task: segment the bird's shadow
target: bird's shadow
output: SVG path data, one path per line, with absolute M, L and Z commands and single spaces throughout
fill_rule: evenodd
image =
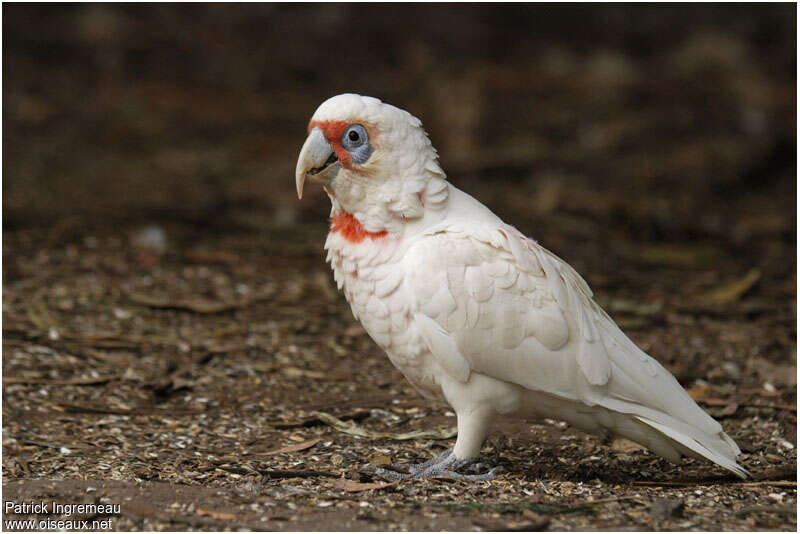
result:
M 676 487 L 727 484 L 743 482 L 733 474 L 719 474 L 714 472 L 714 466 L 706 466 L 688 462 L 685 466 L 672 464 L 660 458 L 647 457 L 637 462 L 624 464 L 612 458 L 602 458 L 597 464 L 563 464 L 554 457 L 542 458 L 532 460 L 519 461 L 504 455 L 498 455 L 495 465 L 502 467 L 502 473 L 531 482 L 543 482 L 600 483 L 610 485 L 633 486 L 672 486 Z M 690 475 L 685 472 L 691 470 Z

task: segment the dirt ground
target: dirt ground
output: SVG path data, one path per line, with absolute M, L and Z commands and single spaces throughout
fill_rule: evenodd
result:
M 3 501 L 121 504 L 119 515 L 3 514 L 3 519 L 111 520 L 115 530 L 797 530 L 795 6 L 687 8 L 608 8 L 385 6 L 90 6 L 49 8 L 4 5 L 3 192 Z M 710 464 L 688 459 L 675 466 L 629 442 L 588 436 L 554 420 L 500 421 L 482 451 L 503 469 L 495 481 L 412 480 L 390 485 L 360 472 L 365 464 L 422 461 L 452 445 L 453 413 L 418 396 L 355 322 L 323 259 L 328 199 L 311 188 L 301 204 L 294 196 L 293 169 L 308 117 L 322 100 L 346 89 L 374 95 L 408 109 L 426 123 L 450 180 L 573 265 L 593 287 L 597 299 L 639 346 L 663 363 L 743 449 L 739 461 L 754 477 L 742 482 Z M 400 16 L 419 21 L 410 32 L 396 22 Z M 347 30 L 358 38 L 340 43 Z

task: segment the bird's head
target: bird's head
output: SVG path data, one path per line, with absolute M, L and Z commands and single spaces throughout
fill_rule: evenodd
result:
M 340 94 L 322 103 L 313 115 L 308 127 L 309 134 L 301 150 L 296 167 L 296 182 L 298 195 L 301 199 L 306 181 L 322 185 L 331 198 L 334 214 L 345 212 L 351 214 L 370 232 L 398 231 L 404 222 L 424 216 L 426 208 L 435 209 L 443 204 L 448 196 L 444 173 L 438 165 L 436 153 L 418 119 L 407 112 L 374 98 L 352 94 Z

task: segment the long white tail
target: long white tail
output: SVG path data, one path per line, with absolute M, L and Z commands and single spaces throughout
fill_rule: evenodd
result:
M 601 325 L 608 351 L 614 373 L 614 380 L 604 396 L 598 399 L 598 404 L 618 414 L 613 423 L 618 433 L 648 447 L 656 453 L 672 461 L 677 461 L 681 454 L 709 460 L 742 478 L 747 478 L 750 474 L 735 461 L 741 451 L 734 441 L 724 432 L 720 424 L 702 410 L 671 374 L 659 363 L 636 346 L 608 317 Z
M 704 435 L 698 431 L 693 434 L 688 434 L 682 431 L 643 417 L 637 417 L 638 420 L 670 439 L 680 452 L 689 456 L 705 458 L 726 469 L 743 479 L 748 477 L 749 473 L 736 462 L 736 457 L 741 451 L 736 444 L 724 431 L 715 436 Z
M 635 402 L 625 401 L 608 397 L 593 406 L 557 398 L 546 394 L 530 392 L 530 403 L 535 409 L 561 419 L 586 432 L 603 435 L 609 433 L 629 439 L 646 447 L 654 453 L 675 463 L 679 462 L 682 455 L 710 461 L 730 471 L 741 478 L 747 478 L 750 474 L 735 461 L 740 449 L 732 439 L 724 432 L 719 424 L 708 416 L 692 401 L 685 406 L 687 414 L 695 420 L 691 423 L 678 419 L 672 415 Z M 697 418 L 698 412 L 705 416 Z

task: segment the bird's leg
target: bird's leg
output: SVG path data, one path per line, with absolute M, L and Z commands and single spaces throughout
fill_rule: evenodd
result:
M 451 453 L 435 463 L 414 472 L 414 477 L 428 477 L 433 478 L 440 477 L 453 478 L 463 480 L 491 480 L 498 468 L 494 468 L 484 473 L 479 472 L 485 465 L 480 459 L 479 455 L 481 446 L 489 430 L 491 422 L 494 416 L 494 410 L 488 406 L 475 409 L 461 409 L 457 411 L 458 431 L 458 437 Z M 467 467 L 474 474 L 462 474 L 457 471 Z
M 458 412 L 458 437 L 454 447 L 445 451 L 427 462 L 409 467 L 407 474 L 375 466 L 368 466 L 364 471 L 368 473 L 391 479 L 428 478 L 448 478 L 478 481 L 493 479 L 498 468 L 493 468 L 481 474 L 481 469 L 487 466 L 480 460 L 479 454 L 481 445 L 488 431 L 493 415 L 493 411 L 489 409 L 480 409 L 469 412 Z M 459 473 L 464 467 L 473 472 L 469 474 Z

